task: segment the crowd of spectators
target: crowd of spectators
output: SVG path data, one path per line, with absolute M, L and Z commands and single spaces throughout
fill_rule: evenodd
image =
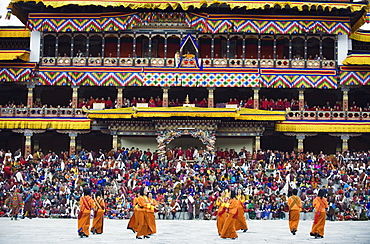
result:
M 289 100 L 288 98 L 269 99 L 263 96 L 259 101 L 259 109 L 266 110 L 284 111 L 288 109 L 292 111 L 299 111 L 299 101 L 296 99 Z M 122 107 L 134 107 L 139 105 L 137 104 L 145 104 L 149 107 L 163 107 L 161 96 L 150 96 L 149 99 L 142 97 L 123 98 Z M 107 109 L 118 108 L 117 100 L 113 100 L 109 97 L 94 98 L 92 95 L 90 98 L 82 98 L 77 107 L 80 108 L 84 107 L 93 109 L 93 103 L 105 104 L 104 108 Z M 305 111 L 341 111 L 343 110 L 341 102 L 337 101 L 332 104 L 329 102 L 322 106 L 318 105 L 311 106 L 305 101 L 304 108 Z M 252 96 L 247 99 L 230 98 L 226 103 L 217 103 L 215 107 L 225 107 L 225 104 L 234 104 L 238 107 L 243 108 L 254 108 L 254 101 Z M 173 107 L 182 106 L 187 103 L 196 105 L 194 107 L 208 107 L 208 102 L 207 98 L 200 99 L 196 98 L 189 101 L 182 101 L 178 98 L 170 100 L 168 106 Z M 355 112 L 357 111 L 370 112 L 370 103 L 368 103 L 363 107 L 358 106 L 354 100 L 349 106 L 349 111 Z M 15 104 L 13 100 L 2 106 L 4 108 L 25 108 L 28 106 L 23 103 Z M 35 101 L 32 106 L 32 108 L 56 108 L 52 105 L 44 104 L 39 101 Z M 72 101 L 70 100 L 69 104 L 65 106 L 58 105 L 57 108 L 72 108 Z
M 284 111 L 288 109 L 294 111 L 299 111 L 299 100 L 295 99 L 288 100 L 288 98 L 270 99 L 264 97 L 259 100 L 259 109 L 266 110 L 279 110 Z M 341 111 L 343 110 L 342 106 L 340 102 L 336 101 L 333 105 L 329 102 L 322 106 L 317 105 L 310 107 L 306 101 L 304 104 L 304 111 Z M 254 101 L 252 97 L 250 97 L 246 100 L 234 98 L 230 98 L 227 104 L 235 104 L 239 107 L 250 108 L 254 108 Z M 354 100 L 349 107 L 349 111 L 362 111 L 366 112 L 370 111 L 370 103 L 366 103 L 368 104 L 364 107 L 359 107 Z
M 78 201 L 84 187 L 89 187 L 94 192 L 102 190 L 106 203 L 106 217 L 113 219 L 129 218 L 133 209 L 132 202 L 139 187 L 147 186 L 159 204 L 157 217 L 166 219 L 179 218 L 190 219 L 194 218 L 212 219 L 215 211 L 214 202 L 220 190 L 227 188 L 241 188 L 246 196 L 245 212 L 248 219 L 283 219 L 287 217 L 287 198 L 296 187 L 299 191 L 299 195 L 303 202 L 302 219 L 312 219 L 313 199 L 319 189 L 325 189 L 330 205 L 328 212 L 328 220 L 367 220 L 370 216 L 370 152 L 345 152 L 332 155 L 307 153 L 287 152 L 264 150 L 249 152 L 244 148 L 238 151 L 218 148 L 213 152 L 208 152 L 202 148 L 189 148 L 184 150 L 180 147 L 168 148 L 165 154 L 160 156 L 157 151 L 152 153 L 150 149 L 142 150 L 133 147 L 116 150 L 94 152 L 83 149 L 77 154 L 69 156 L 67 151 L 63 151 L 59 154 L 50 151 L 44 154 L 41 149 L 23 159 L 20 149 L 13 153 L 0 150 L 0 216 L 8 216 L 10 210 L 5 206 L 6 200 L 16 188 L 24 192 L 31 189 L 33 210 L 30 216 L 44 218 L 76 218 L 79 206 Z

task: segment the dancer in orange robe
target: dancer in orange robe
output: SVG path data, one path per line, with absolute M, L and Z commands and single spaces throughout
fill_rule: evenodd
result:
M 328 203 L 325 197 L 325 193 L 322 189 L 318 191 L 318 196 L 313 200 L 313 205 L 315 209 L 315 215 L 314 220 L 310 234 L 311 236 L 315 236 L 315 238 L 323 238 L 324 236 L 324 230 L 326 218 L 326 208 L 328 208 Z
M 94 198 L 95 208 L 93 223 L 91 230 L 92 233 L 95 234 L 102 234 L 103 232 L 103 223 L 104 219 L 105 205 L 104 200 L 101 196 L 101 192 L 99 191 L 97 191 Z
M 130 219 L 128 224 L 127 229 L 131 229 L 134 233 L 137 231 L 136 228 L 136 221 L 135 221 L 136 219 L 135 214 L 137 211 L 138 206 L 137 203 L 138 196 L 136 194 L 136 196 L 133 201 L 134 212 Z
M 152 198 L 152 193 L 148 193 L 148 198 L 147 213 L 147 218 L 150 231 L 149 235 L 157 233 L 156 232 L 156 226 L 155 215 L 154 211 L 157 206 L 158 205 L 156 200 Z
M 236 225 L 235 227 L 236 231 L 239 230 L 243 230 L 243 232 L 245 232 L 249 229 L 248 228 L 244 214 L 244 209 L 245 197 L 242 191 L 243 190 L 239 188 L 237 191 L 237 195 L 236 198 L 239 202 L 238 209 L 238 217 L 235 224 Z
M 298 191 L 297 189 L 293 189 L 292 192 L 292 196 L 288 198 L 289 216 L 289 224 L 290 230 L 293 235 L 295 235 L 298 229 L 298 226 L 300 218 L 300 212 L 302 207 L 302 203 L 300 198 L 297 195 Z
M 226 212 L 226 208 L 225 206 L 228 201 L 228 196 L 229 194 L 227 190 L 223 191 L 222 191 L 220 195 L 216 201 L 216 206 L 218 206 L 217 217 L 217 226 L 218 234 L 221 235 L 221 233 L 224 223 L 225 222 L 227 213 Z
M 226 219 L 223 226 L 220 237 L 223 238 L 227 238 L 236 239 L 238 236 L 236 232 L 235 225 L 236 220 L 238 216 L 238 212 L 239 200 L 236 199 L 235 194 L 236 196 L 235 191 L 231 191 L 231 195 L 230 198 L 231 198 L 227 204 L 225 206 L 227 209 L 227 214 Z
M 148 191 L 147 187 L 141 187 L 140 190 L 139 195 L 137 201 L 137 206 L 138 206 L 137 210 L 135 214 L 135 230 L 137 231 L 136 238 L 137 239 L 142 239 L 143 235 L 145 240 L 145 238 L 151 238 L 148 236 L 150 233 L 150 231 L 148 223 L 148 217 L 146 213 L 148 203 L 146 195 L 147 195 Z
M 94 201 L 90 196 L 91 192 L 89 188 L 83 188 L 84 196 L 81 196 L 79 203 L 80 207 L 78 218 L 78 233 L 81 238 L 90 236 L 89 235 L 90 223 L 90 214 L 91 210 L 95 207 Z

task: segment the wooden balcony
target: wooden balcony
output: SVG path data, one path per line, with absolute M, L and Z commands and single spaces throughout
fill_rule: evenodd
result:
M 336 60 L 302 60 L 276 59 L 234 59 L 236 58 L 228 59 L 222 59 L 200 58 L 198 60 L 201 65 L 206 68 L 232 68 L 236 67 L 245 68 L 296 68 L 319 69 L 336 69 Z M 175 58 L 134 58 L 128 57 L 124 58 L 110 57 L 103 58 L 99 57 L 77 57 L 73 58 L 67 57 L 43 57 L 40 63 L 44 66 L 93 66 L 122 67 L 175 67 Z M 194 65 L 191 65 L 192 68 Z
M 86 113 L 81 109 L 77 108 L 1 108 L 0 111 L 0 117 L 86 117 Z
M 287 120 L 334 120 L 332 121 L 339 120 L 337 121 L 341 120 L 366 121 L 370 121 L 370 112 L 356 111 L 323 111 L 317 110 L 319 111 L 289 111 L 286 116 Z

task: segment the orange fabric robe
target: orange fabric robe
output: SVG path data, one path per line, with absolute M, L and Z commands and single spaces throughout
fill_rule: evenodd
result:
M 218 234 L 221 235 L 221 233 L 224 223 L 226 219 L 226 214 L 227 216 L 226 210 L 227 210 L 225 205 L 227 201 L 227 198 L 219 197 L 216 202 L 216 206 L 218 206 L 217 217 L 217 221 L 216 225 L 217 225 Z
M 289 197 L 288 201 L 289 213 L 289 223 L 290 231 L 293 231 L 294 229 L 298 230 L 298 226 L 300 218 L 300 211 L 302 207 L 302 203 L 300 198 L 298 196 L 292 195 L 294 196 Z
M 137 206 L 138 206 L 137 210 L 135 214 L 135 228 L 137 232 L 137 236 L 149 235 L 150 233 L 150 231 L 148 223 L 148 216 L 146 211 L 147 209 L 148 204 L 147 197 L 141 196 L 139 196 L 137 202 Z
M 135 197 L 133 201 L 134 211 L 134 212 L 130 219 L 128 224 L 127 229 L 130 229 L 134 231 L 135 232 L 137 232 L 136 225 L 136 218 L 135 214 L 137 211 L 138 206 L 137 205 L 137 199 L 139 198 Z
M 101 197 L 97 197 L 99 198 L 94 199 L 96 209 L 93 221 L 93 225 L 92 225 L 91 230 L 92 232 L 95 228 L 97 234 L 102 234 L 103 232 L 103 223 L 104 219 L 105 205 L 104 201 Z
M 236 220 L 235 225 L 235 229 L 238 230 L 247 230 L 248 228 L 244 214 L 244 207 L 245 197 L 246 196 L 242 195 L 235 196 L 239 202 L 238 207 L 238 217 Z
M 154 211 L 156 206 L 158 205 L 155 199 L 149 198 L 148 199 L 148 205 L 146 214 L 147 214 L 148 225 L 150 230 L 150 234 L 155 234 L 156 232 L 156 228 L 155 215 Z
M 90 212 L 95 206 L 94 200 L 89 196 L 82 196 L 80 199 L 79 203 L 80 205 L 80 212 L 78 220 L 78 233 L 83 232 L 84 234 L 88 236 L 89 235 L 90 223 Z
M 329 207 L 328 206 L 328 203 L 326 199 L 327 198 L 324 198 L 316 197 L 313 202 L 313 205 L 315 209 L 315 214 L 314 221 L 312 226 L 311 233 L 317 233 L 322 236 L 324 236 L 324 230 L 326 218 L 326 212 L 325 208 Z
M 235 225 L 236 220 L 238 212 L 238 205 L 240 204 L 239 200 L 235 199 L 231 199 L 228 204 L 228 209 L 226 217 L 221 233 L 220 237 L 223 238 L 237 238 L 238 236 L 236 232 Z

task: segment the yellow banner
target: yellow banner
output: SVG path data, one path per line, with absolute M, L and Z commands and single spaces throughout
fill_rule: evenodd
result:
M 30 32 L 29 30 L 22 27 L 23 28 L 0 28 L 0 38 L 29 38 L 30 36 Z
M 0 129 L 52 129 L 57 130 L 55 129 L 66 130 L 86 130 L 90 129 L 90 120 L 85 118 L 81 119 L 76 119 L 70 118 L 72 119 L 56 118 L 8 118 L 2 117 L 0 120 Z
M 353 33 L 350 37 L 351 39 L 363 42 L 370 42 L 370 33 L 358 32 Z
M 26 50 L 0 50 L 0 60 L 14 60 L 19 58 L 20 59 L 27 62 L 30 60 L 30 51 Z
M 323 122 L 317 121 L 284 121 L 276 123 L 276 131 L 285 132 L 328 132 L 355 133 L 359 133 L 370 132 L 370 122 L 352 121 L 345 122 L 329 121 L 321 121 Z
M 342 62 L 345 65 L 370 65 L 370 54 L 349 54 L 346 59 Z
M 235 108 L 208 108 L 192 107 L 187 107 L 150 107 L 128 108 L 101 110 L 85 110 L 88 114 L 88 118 L 93 119 L 117 119 L 121 118 L 126 119 L 144 117 L 195 117 L 232 118 L 242 120 L 280 121 L 285 119 L 285 111 L 273 111 L 261 110 L 242 108 L 243 109 Z

